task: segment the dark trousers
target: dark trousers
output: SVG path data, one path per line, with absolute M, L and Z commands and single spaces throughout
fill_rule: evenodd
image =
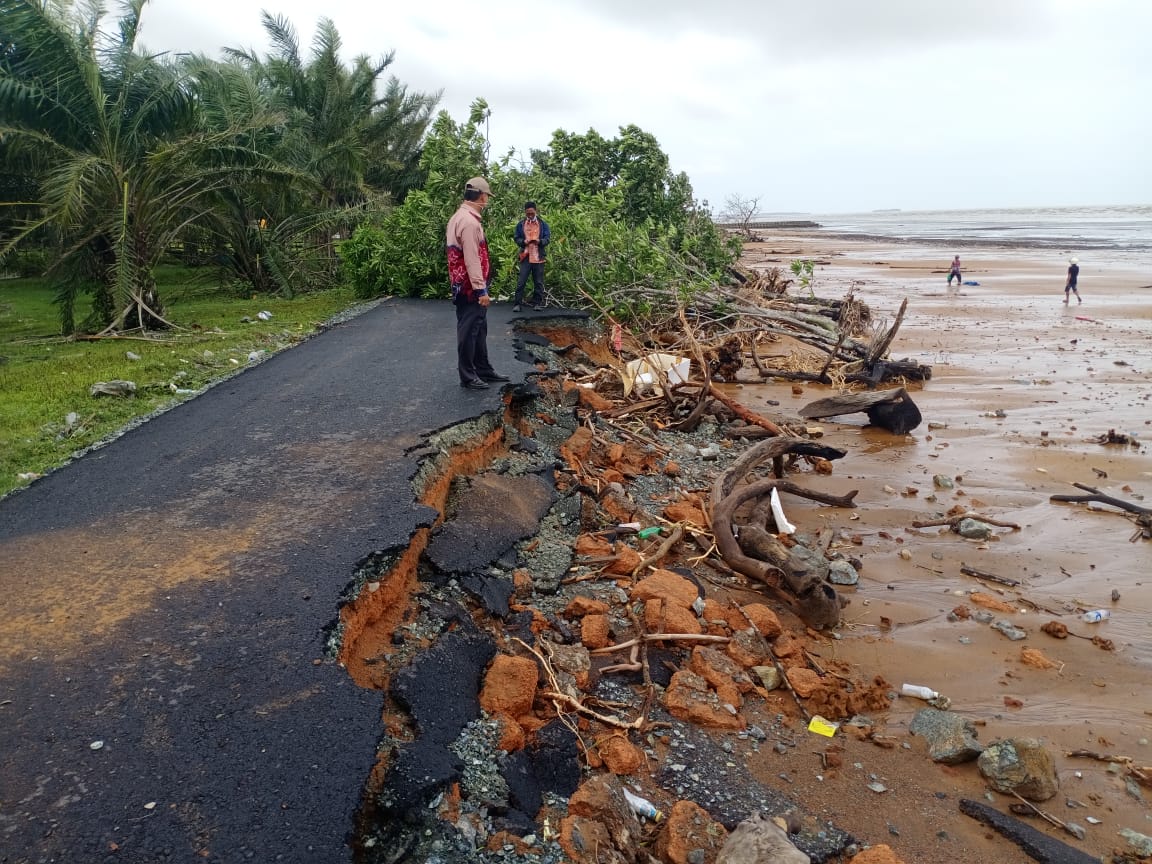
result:
M 534 290 L 530 304 L 535 305 L 541 305 L 544 301 L 544 280 L 543 276 L 544 262 L 532 263 L 526 258 L 519 263 L 519 272 L 514 302 L 517 306 L 521 303 L 525 287 L 530 272 L 533 280 Z
M 476 302 L 465 302 L 458 299 L 455 304 L 457 321 L 458 369 L 461 383 L 466 383 L 494 373 L 488 357 L 487 346 L 487 308 Z

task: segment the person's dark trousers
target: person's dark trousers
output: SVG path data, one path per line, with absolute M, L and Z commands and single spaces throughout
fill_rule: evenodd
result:
M 544 263 L 531 263 L 527 258 L 519 263 L 519 272 L 514 301 L 515 306 L 521 304 L 525 287 L 530 272 L 533 280 L 534 290 L 530 305 L 541 305 L 544 301 L 544 280 L 543 275 Z
M 457 300 L 456 305 L 458 354 L 458 369 L 461 383 L 467 383 L 496 373 L 489 361 L 487 349 L 487 308 L 476 302 L 466 302 Z

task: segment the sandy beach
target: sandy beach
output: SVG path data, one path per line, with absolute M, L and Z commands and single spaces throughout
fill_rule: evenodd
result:
M 1152 506 L 1152 457 L 1142 439 L 1152 436 L 1152 270 L 1139 254 L 1117 254 L 1104 261 L 1081 255 L 1081 304 L 1062 304 L 1066 253 L 1024 248 L 949 249 L 775 231 L 746 246 L 745 262 L 756 268 L 787 267 L 796 257 L 817 259 L 815 293 L 832 298 L 853 288 L 877 316 L 891 319 L 905 296 L 910 307 L 891 355 L 933 365 L 933 380 L 910 386 L 925 423 L 903 438 L 863 427 L 863 414 L 824 423 L 826 442 L 850 451 L 821 488 L 837 493 L 860 489 L 855 513 L 789 500 L 788 515 L 803 531 L 831 526 L 860 542 L 849 551 L 865 563 L 839 638 L 817 649 L 829 659 L 847 660 L 894 683 L 925 684 L 951 698 L 953 710 L 977 722 L 982 743 L 1016 735 L 1042 738 L 1056 757 L 1062 791 L 1045 805 L 1054 815 L 1089 828 L 1081 848 L 1099 856 L 1122 846 L 1121 827 L 1152 834 L 1147 808 L 1104 763 L 1064 755 L 1078 748 L 1131 757 L 1138 766 L 1152 763 L 1152 544 L 1129 540 L 1135 527 L 1114 508 L 1049 502 L 1052 494 L 1079 494 L 1074 481 L 1144 506 Z M 820 776 L 818 760 L 784 768 L 803 800 L 873 843 L 888 843 L 909 862 L 966 860 L 1029 861 L 1022 852 L 957 812 L 957 797 L 983 798 L 984 785 L 974 765 L 950 767 L 931 763 L 914 737 L 915 755 L 850 742 L 837 776 Z M 996 613 L 1027 631 L 1027 639 L 1016 643 L 975 620 L 948 620 L 973 589 L 993 594 L 1016 610 Z M 828 394 L 826 387 L 805 385 L 800 395 L 786 382 L 760 383 L 745 369 L 740 399 L 782 413 Z M 1021 528 L 997 530 L 990 541 L 966 540 L 944 528 L 912 528 L 912 522 L 935 519 L 957 504 Z M 922 702 L 901 697 L 892 707 L 887 726 L 901 737 Z M 961 563 L 1021 582 L 1011 590 L 961 575 Z M 967 285 L 949 291 L 944 280 L 953 253 L 960 251 Z M 1140 437 L 1139 446 L 1103 445 L 1095 440 L 1112 429 Z M 1057 665 L 1050 670 L 1021 663 L 1022 646 L 1040 650 Z M 1073 637 L 1057 641 L 1040 630 L 1049 620 L 1066 624 Z M 865 789 L 870 774 L 879 774 L 889 789 L 882 801 Z M 1106 608 L 1112 616 L 1100 624 L 1083 623 L 1080 612 Z M 767 778 L 782 773 L 779 759 L 763 765 Z M 936 488 L 935 475 L 951 478 L 953 488 Z M 1099 648 L 1092 636 L 1110 640 L 1114 650 Z

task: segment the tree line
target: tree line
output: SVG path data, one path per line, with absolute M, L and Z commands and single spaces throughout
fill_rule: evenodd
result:
M 138 40 L 146 0 L 128 0 L 114 22 L 93 6 L 36 0 L 0 0 L 0 270 L 50 278 L 64 333 L 112 331 L 168 326 L 155 274 L 160 263 L 174 254 L 188 264 L 219 268 L 223 284 L 249 293 L 293 294 L 349 281 L 359 295 L 446 296 L 443 230 L 468 176 L 487 175 L 496 195 L 485 220 L 499 273 L 510 278 L 515 258 L 511 229 L 525 200 L 536 200 L 554 228 L 550 282 L 561 297 L 626 313 L 643 305 L 644 285 L 690 284 L 714 278 L 734 256 L 733 246 L 717 230 L 683 174 L 674 174 L 655 137 L 632 125 L 614 139 L 556 131 L 548 147 L 522 159 L 513 151 L 493 159 L 485 135 L 491 109 L 480 99 L 462 123 L 436 110 L 441 94 L 415 91 L 389 73 L 395 54 L 341 60 L 341 38 L 333 22 L 322 18 L 306 53 L 290 21 L 263 13 L 270 52 L 224 47 L 219 56 L 148 54 Z

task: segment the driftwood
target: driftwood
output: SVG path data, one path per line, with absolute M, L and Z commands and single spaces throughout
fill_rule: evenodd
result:
M 841 497 L 813 492 L 778 478 L 763 480 L 736 488 L 736 484 L 760 464 L 790 454 L 815 455 L 828 459 L 838 459 L 845 455 L 844 451 L 802 440 L 777 438 L 754 445 L 714 481 L 712 492 L 713 528 L 717 548 L 724 562 L 735 571 L 754 579 L 775 590 L 810 625 L 816 628 L 834 626 L 839 620 L 842 604 L 839 596 L 831 585 L 796 566 L 788 557 L 765 550 L 766 560 L 749 555 L 736 539 L 734 528 L 735 513 L 744 504 L 770 494 L 773 489 L 837 506 L 852 507 L 855 491 Z
M 1050 495 L 1050 501 L 1056 502 L 1079 503 L 1096 502 L 1116 507 L 1135 516 L 1134 522 L 1140 527 L 1129 540 L 1133 542 L 1141 537 L 1145 539 L 1152 539 L 1152 510 L 1108 495 L 1095 488 L 1079 483 L 1073 483 L 1075 487 L 1092 493 L 1088 495 Z
M 960 570 L 961 573 L 978 579 L 992 582 L 1010 587 L 1016 587 L 1020 585 L 1020 581 L 996 575 L 961 563 Z
M 802 407 L 798 413 L 805 419 L 820 419 L 864 411 L 868 416 L 870 424 L 884 428 L 896 434 L 903 434 L 917 427 L 922 419 L 920 411 L 904 387 L 889 390 L 854 394 L 843 394 L 818 400 Z

